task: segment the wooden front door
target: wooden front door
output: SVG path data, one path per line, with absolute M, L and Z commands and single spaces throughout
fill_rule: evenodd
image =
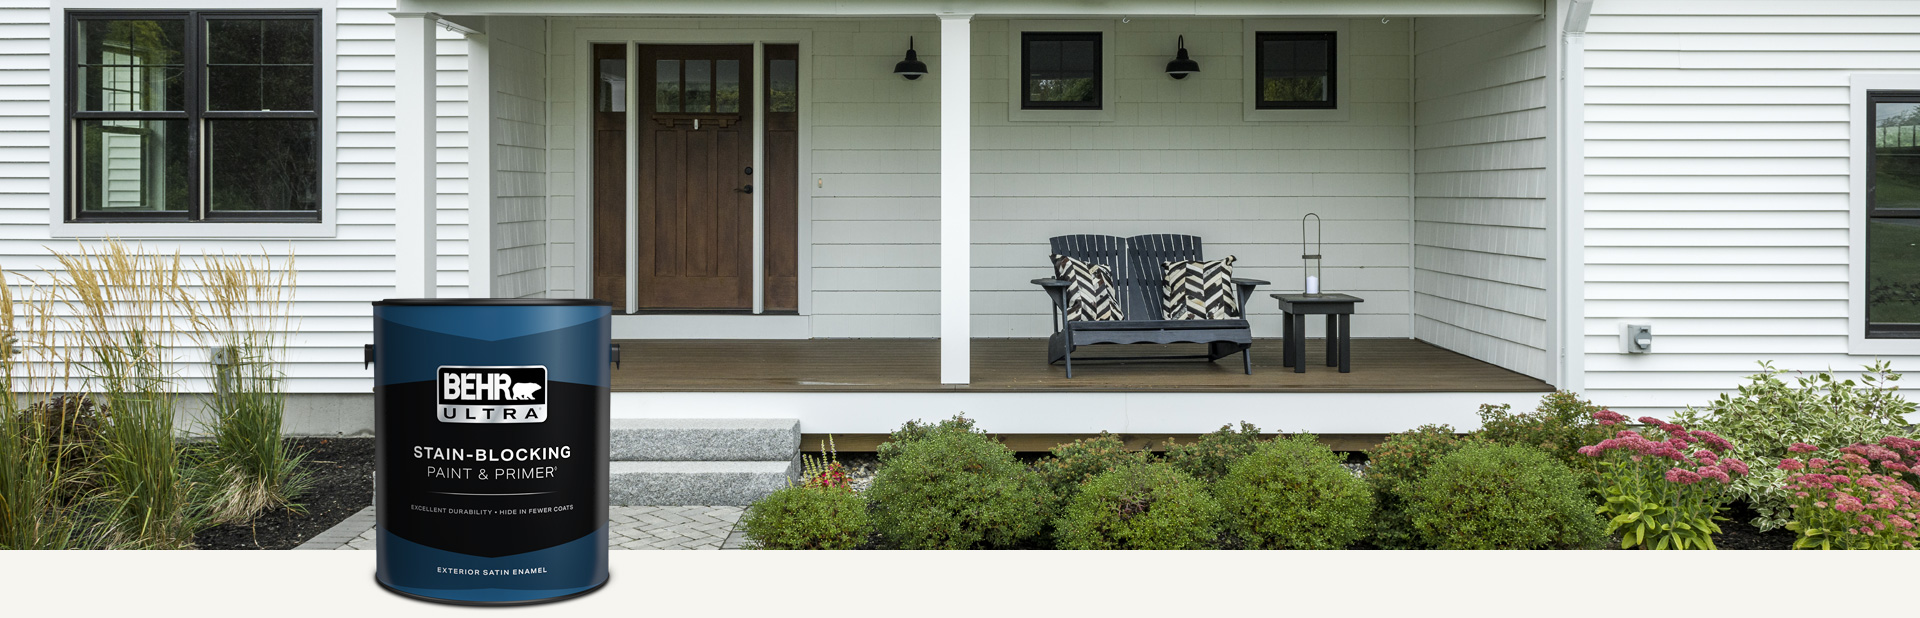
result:
M 752 309 L 753 157 L 752 47 L 747 45 L 640 46 L 638 73 L 638 216 L 639 240 L 637 264 L 638 310 L 748 310 Z

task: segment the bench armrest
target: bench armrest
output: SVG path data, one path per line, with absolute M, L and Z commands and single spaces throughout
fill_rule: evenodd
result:
M 1070 282 L 1063 280 L 1050 278 L 1032 279 L 1031 283 L 1048 288 L 1059 288 L 1070 287 Z
M 1250 286 L 1271 285 L 1270 281 L 1237 277 L 1232 279 L 1232 281 L 1235 285 L 1246 286 Z

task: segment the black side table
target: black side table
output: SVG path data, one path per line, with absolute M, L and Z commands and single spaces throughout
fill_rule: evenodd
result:
M 1327 335 L 1327 367 L 1338 366 L 1340 373 L 1350 373 L 1350 317 L 1354 312 L 1355 304 L 1364 301 L 1360 298 L 1345 294 L 1290 294 L 1274 293 L 1269 296 L 1276 298 L 1283 313 L 1284 333 L 1284 366 L 1293 367 L 1295 373 L 1305 373 L 1305 315 L 1325 315 Z

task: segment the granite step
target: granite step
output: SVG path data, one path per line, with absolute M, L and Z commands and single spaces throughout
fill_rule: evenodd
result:
M 611 426 L 609 460 L 615 461 L 684 462 L 788 462 L 794 460 L 800 446 L 801 434 L 798 419 L 614 419 Z
M 610 506 L 692 505 L 715 506 L 746 506 L 785 486 L 800 475 L 801 465 L 797 455 L 789 454 L 786 461 L 614 461 L 610 464 L 609 487 Z

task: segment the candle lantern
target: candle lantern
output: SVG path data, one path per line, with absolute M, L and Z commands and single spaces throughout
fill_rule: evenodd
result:
M 1307 213 L 1302 219 L 1303 293 L 1309 295 L 1320 295 L 1322 285 L 1321 272 L 1322 256 L 1322 231 L 1323 225 L 1319 216 L 1315 213 Z M 1308 219 L 1313 221 L 1312 242 L 1308 242 Z

